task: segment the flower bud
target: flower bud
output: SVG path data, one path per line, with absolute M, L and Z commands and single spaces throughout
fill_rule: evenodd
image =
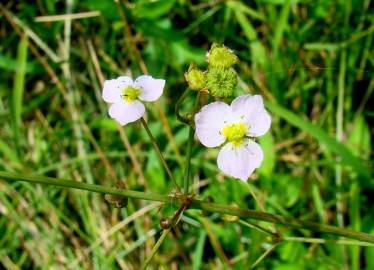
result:
M 204 72 L 198 68 L 191 64 L 187 72 L 185 73 L 185 77 L 188 83 L 190 88 L 193 90 L 200 90 L 206 86 L 206 76 Z
M 207 82 L 206 86 L 208 89 L 211 95 L 215 97 L 231 97 L 233 93 L 238 81 L 237 76 L 235 72 L 229 69 L 217 68 L 211 68 L 208 70 L 207 77 Z
M 234 54 L 232 50 L 228 48 L 223 45 L 213 44 L 210 50 L 207 54 L 207 62 L 209 63 L 209 67 L 220 68 L 228 68 L 237 63 L 238 61 L 238 57 Z

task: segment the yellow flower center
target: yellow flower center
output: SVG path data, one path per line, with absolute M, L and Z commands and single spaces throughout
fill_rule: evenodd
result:
M 229 142 L 233 143 L 233 145 L 237 147 L 241 146 L 244 140 L 245 135 L 248 129 L 248 127 L 242 122 L 238 123 L 236 123 L 227 125 L 223 128 L 222 132 Z
M 126 101 L 127 102 L 132 102 L 139 98 L 140 93 L 140 89 L 132 87 L 133 86 L 128 86 L 122 90 L 122 96 L 121 94 L 122 99 Z

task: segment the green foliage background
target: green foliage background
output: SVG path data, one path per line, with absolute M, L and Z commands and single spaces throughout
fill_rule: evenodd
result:
M 235 68 L 241 78 L 235 94 L 258 93 L 264 96 L 273 120 L 271 131 L 259 140 L 265 152 L 265 160 L 248 184 L 223 176 L 214 165 L 218 149 L 207 149 L 197 143 L 193 149 L 192 172 L 196 192 L 203 198 L 223 203 L 316 221 L 326 224 L 346 226 L 356 230 L 374 233 L 372 158 L 373 117 L 374 61 L 373 39 L 374 27 L 373 3 L 369 0 L 313 1 L 306 0 L 202 1 L 172 0 L 146 1 L 61 1 L 40 0 L 34 1 L 10 1 L 3 3 L 0 12 L 0 170 L 44 175 L 111 186 L 123 181 L 130 189 L 168 194 L 172 188 L 145 132 L 138 123 L 127 126 L 119 132 L 117 124 L 107 116 L 107 106 L 101 99 L 101 80 L 126 74 L 136 77 L 143 73 L 141 60 L 153 76 L 167 79 L 166 89 L 158 105 L 147 104 L 147 119 L 177 179 L 182 182 L 183 160 L 188 133 L 187 127 L 177 121 L 174 112 L 174 104 L 186 87 L 184 73 L 192 61 L 204 68 L 206 52 L 213 42 L 222 43 L 233 49 L 241 61 Z M 13 269 L 135 269 L 146 259 L 160 234 L 159 219 L 163 216 L 173 216 L 175 204 L 160 205 L 131 199 L 126 208 L 117 209 L 107 203 L 102 196 L 74 190 L 0 181 L 0 268 Z M 185 214 L 180 224 L 167 238 L 152 262 L 153 269 L 248 269 L 271 245 L 266 234 L 225 219 L 218 215 L 189 210 Z M 374 269 L 374 249 L 330 244 L 314 244 L 283 242 L 258 265 L 257 269 Z M 69 32 L 68 21 L 38 22 L 37 16 L 99 11 L 99 16 L 73 20 Z M 295 231 L 276 226 L 284 235 L 312 237 L 336 238 L 304 231 Z M 135 155 L 139 171 L 134 165 L 131 153 Z M 336 209 L 337 199 L 341 202 L 342 209 Z M 192 98 L 185 105 L 192 107 Z M 128 138 L 132 152 L 126 146 Z M 167 134 L 169 125 L 173 135 Z

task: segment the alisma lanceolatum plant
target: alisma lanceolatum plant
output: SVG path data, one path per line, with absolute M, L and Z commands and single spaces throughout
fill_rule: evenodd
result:
M 271 119 L 264 107 L 262 96 L 243 95 L 238 97 L 229 105 L 221 101 L 215 101 L 204 106 L 196 113 L 196 108 L 191 112 L 190 117 L 194 118 L 194 124 L 198 140 L 206 147 L 221 147 L 217 160 L 217 164 L 220 170 L 230 176 L 246 181 L 256 168 L 260 166 L 263 159 L 263 153 L 260 146 L 253 139 L 264 134 L 270 129 Z M 105 81 L 102 96 L 105 101 L 111 104 L 109 108 L 109 115 L 117 121 L 121 126 L 139 120 L 145 114 L 145 108 L 141 101 L 155 101 L 161 96 L 166 81 L 162 79 L 155 79 L 148 75 L 142 75 L 134 81 L 129 77 L 124 76 Z M 227 47 L 214 44 L 206 57 L 208 64 L 208 71 L 202 71 L 192 63 L 185 76 L 190 89 L 197 91 L 204 91 L 217 98 L 231 98 L 237 84 L 237 76 L 232 67 L 238 60 L 237 56 Z
M 192 63 L 185 74 L 187 88 L 180 96 L 176 104 L 175 110 L 177 118 L 189 127 L 189 133 L 183 179 L 175 179 L 162 153 L 143 116 L 146 112 L 145 107 L 142 102 L 153 102 L 160 98 L 168 80 L 154 78 L 149 75 L 142 75 L 135 79 L 125 76 L 107 80 L 103 84 L 102 99 L 109 104 L 108 109 L 109 116 L 123 126 L 139 120 L 145 129 L 174 187 L 174 191 L 169 194 L 148 193 L 102 186 L 40 176 L 26 175 L 4 172 L 0 172 L 0 178 L 8 180 L 18 180 L 81 189 L 105 194 L 108 202 L 115 203 L 117 207 L 124 207 L 124 203 L 117 203 L 123 198 L 133 198 L 157 201 L 165 203 L 172 201 L 180 207 L 172 217 L 164 217 L 160 219 L 161 228 L 165 230 L 153 249 L 149 258 L 142 267 L 145 268 L 168 232 L 178 223 L 183 212 L 190 208 L 194 208 L 233 216 L 285 225 L 292 228 L 303 229 L 349 237 L 359 241 L 336 240 L 335 243 L 345 244 L 368 245 L 374 244 L 374 236 L 364 233 L 342 228 L 267 213 L 238 207 L 207 202 L 202 198 L 198 198 L 193 191 L 189 193 L 190 179 L 190 169 L 192 150 L 196 138 L 205 147 L 219 147 L 219 152 L 217 158 L 217 165 L 221 172 L 232 178 L 247 181 L 257 168 L 261 166 L 265 154 L 255 139 L 267 133 L 271 126 L 271 117 L 264 107 L 263 98 L 259 95 L 246 95 L 234 96 L 238 87 L 238 78 L 233 66 L 240 60 L 233 51 L 223 45 L 213 44 L 210 50 L 206 55 L 206 63 L 205 70 Z M 271 231 L 255 223 L 240 221 L 246 224 L 270 234 L 275 243 L 285 240 L 291 241 L 291 237 L 284 237 L 277 231 Z M 196 99 L 194 105 L 185 112 L 181 112 L 182 105 L 188 96 L 192 96 Z M 304 242 L 323 241 L 323 239 L 303 238 Z M 183 189 L 179 188 L 183 181 Z M 237 221 L 229 218 L 225 220 Z

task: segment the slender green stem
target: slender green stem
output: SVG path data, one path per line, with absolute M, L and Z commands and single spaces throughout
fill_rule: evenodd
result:
M 258 230 L 271 235 L 271 236 L 275 236 L 277 234 L 273 232 L 266 228 L 265 228 L 262 226 L 250 221 L 246 221 L 240 220 L 238 222 L 243 225 L 248 227 L 257 229 Z
M 190 125 L 190 120 L 188 116 L 184 115 L 183 116 L 180 112 L 181 107 L 180 109 L 182 103 L 186 98 L 191 90 L 189 89 L 191 88 L 187 88 L 182 95 L 178 100 L 175 107 L 175 113 L 178 120 L 188 125 Z
M 361 246 L 374 247 L 374 244 L 369 243 L 365 242 L 352 240 L 340 239 L 336 240 L 330 239 L 310 238 L 304 237 L 283 237 L 283 240 L 287 241 L 298 242 L 310 243 L 323 244 L 328 244 L 349 245 Z
M 129 190 L 103 186 L 99 185 L 80 182 L 69 180 L 60 179 L 49 177 L 43 176 L 39 176 L 27 174 L 20 174 L 5 172 L 0 171 L 0 179 L 15 181 L 23 181 L 27 182 L 43 184 L 52 185 L 69 188 L 79 189 L 99 193 L 104 194 L 108 194 L 121 196 L 138 199 L 149 200 L 153 201 L 166 202 L 170 203 L 172 200 L 176 201 L 175 197 L 158 194 L 141 192 Z
M 188 193 L 189 185 L 190 174 L 191 160 L 192 149 L 193 145 L 194 135 L 194 129 L 192 124 L 190 122 L 189 127 L 189 132 L 187 148 L 186 163 L 185 171 L 184 176 L 184 193 L 186 194 Z M 201 92 L 198 92 L 193 109 L 192 110 L 192 115 L 195 115 L 199 108 L 199 104 Z M 189 92 L 187 88 L 185 93 Z
M 269 249 L 264 252 L 252 265 L 250 268 L 251 269 L 253 269 L 262 261 L 277 247 L 278 243 L 273 245 L 269 248 Z
M 144 263 L 141 268 L 142 270 L 146 269 L 152 259 L 156 253 L 163 242 L 168 233 L 169 233 L 170 229 L 167 229 L 163 231 L 160 237 L 157 241 L 151 252 L 151 253 Z
M 164 167 L 168 175 L 177 191 L 180 192 L 180 188 L 175 179 L 161 151 L 157 143 L 157 142 L 151 132 L 144 118 L 140 118 L 141 122 L 151 140 L 152 144 L 154 147 L 158 155 L 160 160 Z
M 193 199 L 190 208 L 200 209 L 205 211 L 231 215 L 235 216 L 284 225 L 291 228 L 302 229 L 318 232 L 342 236 L 374 244 L 374 235 L 343 228 L 306 221 L 300 220 L 295 218 L 276 215 L 264 212 L 247 209 L 231 206 L 213 203 L 209 203 L 198 199 Z M 24 181 L 28 182 L 53 185 L 90 191 L 105 194 L 119 195 L 132 198 L 163 202 L 174 203 L 181 205 L 185 200 L 185 194 L 166 195 L 151 193 L 147 193 L 129 190 L 120 189 L 98 185 L 79 182 L 69 180 L 65 180 L 42 176 L 27 175 L 0 171 L 0 179 L 15 181 Z
M 186 163 L 185 171 L 184 176 L 184 193 L 187 194 L 189 190 L 190 169 L 191 165 L 191 158 L 192 150 L 194 135 L 194 130 L 190 125 L 189 129 L 189 133 L 187 146 Z
M 313 222 L 300 220 L 292 217 L 287 217 L 254 210 L 246 209 L 230 206 L 220 204 L 210 203 L 195 199 L 191 204 L 191 208 L 195 208 L 211 212 L 217 212 L 215 213 L 225 214 L 262 221 L 278 224 L 281 224 L 292 228 L 299 229 L 304 229 L 313 231 L 318 232 L 332 234 L 342 236 L 372 243 L 374 243 L 374 235 L 369 234 L 355 231 L 348 229 L 333 226 L 329 225 L 320 224 Z
M 346 50 L 343 50 L 340 61 L 340 69 L 338 81 L 338 95 L 336 117 L 336 141 L 341 142 L 343 138 L 343 130 L 344 108 L 345 73 L 346 69 Z M 342 171 L 341 158 L 337 156 L 337 160 L 335 170 L 335 181 L 337 188 L 336 196 L 337 202 L 336 201 L 337 215 L 338 226 L 344 226 L 343 213 L 343 202 L 341 192 L 342 194 Z

